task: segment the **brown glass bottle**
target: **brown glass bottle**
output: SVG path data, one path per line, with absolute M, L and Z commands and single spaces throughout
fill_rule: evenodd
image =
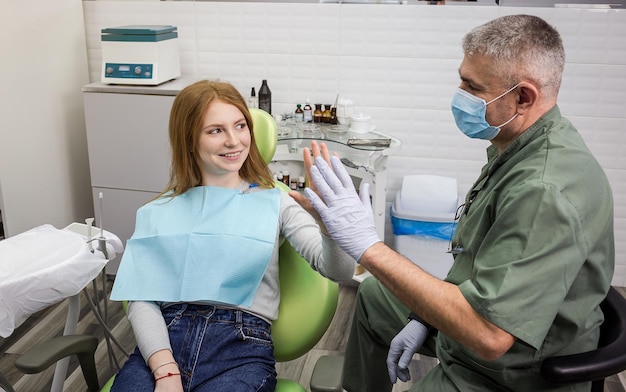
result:
M 297 109 L 296 107 L 294 118 L 296 123 L 300 123 L 304 122 L 304 112 L 302 108 L 301 109 L 301 104 L 297 104 Z
M 315 109 L 313 115 L 313 119 L 315 123 L 321 123 L 322 121 L 323 112 L 322 109 L 322 104 L 315 104 Z
M 336 112 L 336 107 L 332 106 L 334 107 L 331 107 L 331 112 L 330 123 L 335 125 L 339 123 L 338 122 Z
M 322 116 L 322 122 L 325 123 L 330 123 L 331 119 L 331 106 L 330 104 L 326 104 Z

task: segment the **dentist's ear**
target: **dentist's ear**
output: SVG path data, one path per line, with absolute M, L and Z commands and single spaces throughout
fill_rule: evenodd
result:
M 518 100 L 517 104 L 518 108 L 518 114 L 522 115 L 537 103 L 540 93 L 537 87 L 533 84 L 529 82 L 521 82 L 517 88 L 518 92 Z

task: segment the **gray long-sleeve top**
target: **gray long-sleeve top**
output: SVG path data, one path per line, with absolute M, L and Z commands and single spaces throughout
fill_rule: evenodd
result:
M 322 234 L 315 220 L 285 192 L 281 192 L 279 221 L 275 244 L 270 262 L 252 303 L 251 307 L 239 306 L 237 308 L 256 315 L 270 322 L 277 318 L 280 295 L 279 289 L 278 260 L 279 249 L 283 239 L 287 240 L 302 257 L 310 263 L 312 267 L 322 275 L 334 281 L 345 282 L 352 280 L 356 261 L 340 249 L 331 238 Z M 128 315 L 139 349 L 146 362 L 153 353 L 164 349 L 171 349 L 168 333 L 161 310 L 172 303 L 135 301 L 129 304 Z

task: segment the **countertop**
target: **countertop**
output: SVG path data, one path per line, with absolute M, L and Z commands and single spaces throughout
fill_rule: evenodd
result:
M 206 78 L 182 76 L 172 80 L 155 86 L 141 85 L 106 84 L 101 82 L 95 82 L 82 87 L 82 92 L 90 92 L 130 94 L 157 95 L 162 95 L 175 96 L 185 87 L 196 81 L 201 80 Z

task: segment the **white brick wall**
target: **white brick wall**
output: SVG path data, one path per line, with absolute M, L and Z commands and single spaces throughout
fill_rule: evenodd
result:
M 613 284 L 626 287 L 626 155 L 623 151 L 626 141 L 626 10 L 593 10 L 499 7 L 305 4 L 225 2 L 188 2 L 90 1 L 83 2 L 91 81 L 100 81 L 100 32 L 101 28 L 132 24 L 169 24 L 178 26 L 182 74 L 232 82 L 244 95 L 266 78 L 272 91 L 274 112 L 290 112 L 309 96 L 311 102 L 332 103 L 337 93 L 355 100 L 358 110 L 371 114 L 376 127 L 402 140 L 402 146 L 389 158 L 387 200 L 390 206 L 405 174 L 427 173 L 456 177 L 463 192 L 471 185 L 484 161 L 485 142 L 469 140 L 456 129 L 449 109 L 450 99 L 458 83 L 457 69 L 462 57 L 460 42 L 464 34 L 475 26 L 502 14 L 527 13 L 541 16 L 557 27 L 562 34 L 567 54 L 567 62 L 559 103 L 562 111 L 579 129 L 611 180 L 615 198 L 616 269 Z M 388 223 L 386 240 L 390 243 L 392 235 Z

